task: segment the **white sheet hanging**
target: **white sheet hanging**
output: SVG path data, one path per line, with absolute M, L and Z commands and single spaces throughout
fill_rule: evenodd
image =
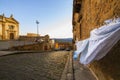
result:
M 88 45 L 88 40 L 90 39 L 86 39 L 86 40 L 76 42 L 76 44 L 75 44 L 77 49 L 74 53 L 74 54 L 73 58 L 76 59 L 79 55 L 82 51 L 83 52 Z
M 101 26 L 100 28 L 92 30 L 90 34 L 90 38 L 87 39 L 76 43 L 77 47 L 77 51 L 76 49 L 74 56 L 72 57 L 76 58 L 77 58 L 77 57 L 81 52 L 80 61 L 83 64 L 88 64 L 92 61 L 94 60 L 98 60 L 104 57 L 117 42 L 118 41 L 120 40 L 120 18 L 118 18 L 114 20 L 107 20 L 104 22 L 108 25 Z

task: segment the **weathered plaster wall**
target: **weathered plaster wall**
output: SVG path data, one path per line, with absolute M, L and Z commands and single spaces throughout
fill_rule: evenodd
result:
M 96 75 L 99 79 L 100 80 L 120 80 L 120 41 L 110 50 L 112 51 L 108 51 L 110 52 L 102 59 L 98 61 L 94 61 L 94 62 L 90 64 L 90 68 L 94 71 Z
M 88 38 L 90 34 L 90 31 L 101 26 L 105 20 L 117 17 L 120 17 L 120 0 L 74 0 L 73 3 L 73 34 L 74 42 L 78 40 L 82 40 Z M 94 71 L 99 79 L 100 80 L 120 80 L 120 41 L 119 41 L 106 56 L 102 59 L 98 61 L 93 62 L 89 67 Z
M 89 37 L 89 32 L 93 29 L 97 27 L 99 27 L 103 24 L 104 20 L 119 16 L 120 16 L 120 0 L 83 0 L 82 5 L 81 13 L 82 13 L 81 25 L 81 29 L 84 30 L 80 33 L 82 34 L 82 39 L 86 39 L 84 38 Z

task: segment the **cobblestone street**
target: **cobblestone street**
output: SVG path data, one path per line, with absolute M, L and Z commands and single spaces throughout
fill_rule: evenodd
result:
M 65 51 L 55 51 L 57 52 L 53 52 L 37 53 L 29 53 L 15 54 L 11 55 L 3 56 L 0 57 L 0 80 L 60 80 L 61 75 L 64 69 L 66 61 L 67 61 L 67 57 L 69 52 Z

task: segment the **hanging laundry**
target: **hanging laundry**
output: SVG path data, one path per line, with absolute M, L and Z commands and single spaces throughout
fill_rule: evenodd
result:
M 86 40 L 76 42 L 76 44 L 75 44 L 77 49 L 78 50 L 74 51 L 74 55 L 73 58 L 76 59 L 77 59 L 77 58 L 81 52 L 85 51 L 83 50 L 87 51 L 85 49 L 88 45 L 88 40 L 90 39 L 86 39 Z
M 76 50 L 74 55 L 73 58 L 77 58 L 80 53 L 81 53 L 80 60 L 81 63 L 84 64 L 88 64 L 94 60 L 98 60 L 104 57 L 110 50 L 120 39 L 120 18 L 116 18 L 118 19 L 110 20 L 112 19 L 108 20 L 105 21 L 106 25 L 104 25 L 99 28 L 97 28 L 91 31 L 90 36 L 91 37 L 83 41 L 77 42 L 76 45 L 80 47 L 78 48 L 77 46 L 77 50 Z M 86 44 L 86 46 L 84 42 L 88 42 Z M 79 43 L 84 43 L 82 44 L 77 44 Z M 83 46 L 84 44 L 84 48 Z

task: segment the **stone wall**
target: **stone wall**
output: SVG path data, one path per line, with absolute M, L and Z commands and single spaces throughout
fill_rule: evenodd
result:
M 45 45 L 42 43 L 38 44 L 33 44 L 20 46 L 10 48 L 9 50 L 12 50 L 15 51 L 13 50 L 17 51 L 15 50 L 20 51 L 44 51 L 45 50 L 44 47 Z
M 100 80 L 120 80 L 120 40 L 109 52 L 105 57 L 98 61 L 93 61 L 95 62 L 91 63 L 89 67 L 90 67 L 99 79 Z
M 88 38 L 90 35 L 90 31 L 101 26 L 105 20 L 117 17 L 120 17 L 120 0 L 74 0 L 73 3 L 73 34 L 74 42 L 78 40 L 82 40 Z M 108 54 L 109 55 L 107 55 L 102 59 L 98 61 L 92 62 L 94 63 L 90 64 L 90 68 L 94 71 L 99 79 L 100 80 L 109 80 L 113 78 L 115 80 L 120 80 L 120 71 L 119 73 L 120 67 L 119 69 L 120 65 L 120 57 L 119 59 L 120 55 L 120 45 L 119 47 L 120 43 L 119 41 Z
M 23 46 L 25 45 L 36 44 L 36 42 L 28 41 L 24 41 L 12 40 L 0 40 L 0 50 L 3 50 L 8 49 L 12 47 Z
M 77 40 L 85 39 L 85 38 L 89 37 L 90 31 L 95 28 L 99 27 L 103 24 L 104 20 L 112 18 L 119 16 L 120 16 L 120 0 L 74 0 L 73 7 L 74 7 L 73 10 L 73 31 L 74 39 Z M 79 7 L 77 6 L 81 7 L 76 10 L 75 8 Z M 75 39 L 76 38 L 78 39 Z

